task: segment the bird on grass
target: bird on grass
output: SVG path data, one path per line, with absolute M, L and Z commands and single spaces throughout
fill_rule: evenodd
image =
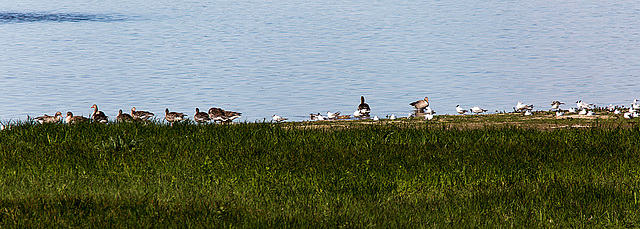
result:
M 425 97 L 424 99 L 413 102 L 412 102 L 409 104 L 417 110 L 421 112 L 422 112 L 423 109 L 429 106 L 429 104 L 428 97 Z
M 91 119 L 81 116 L 73 116 L 72 112 L 70 111 L 68 111 L 66 116 L 65 121 L 67 124 L 72 124 L 82 122 L 89 122 L 90 120 Z
M 130 115 L 126 113 L 123 113 L 122 109 L 120 109 L 117 116 L 116 117 L 116 121 L 119 122 L 128 122 L 133 121 L 133 117 Z
M 195 108 L 196 111 L 193 117 L 194 120 L 198 123 L 206 123 L 211 121 L 210 117 L 209 117 L 208 113 L 199 111 L 199 108 Z
M 516 109 L 521 112 L 521 111 L 528 110 L 532 110 L 534 106 L 535 105 L 528 105 L 523 103 L 519 101 L 516 106 Z
M 155 115 L 153 113 L 146 111 L 140 111 L 136 110 L 136 107 L 132 107 L 131 110 L 131 115 L 133 119 L 142 120 L 147 120 Z
M 375 121 L 379 121 L 379 117 L 378 116 L 374 116 L 372 120 Z
M 551 108 L 554 109 L 559 109 L 560 105 L 565 104 L 565 103 L 558 101 L 552 101 L 551 104 Z
M 171 123 L 177 122 L 185 120 L 185 117 L 187 117 L 187 115 L 183 113 L 175 112 L 170 112 L 168 108 L 166 108 L 165 111 L 165 120 L 166 120 Z
M 211 120 L 215 121 L 214 122 L 218 121 L 223 122 L 229 122 L 241 117 L 242 113 L 238 112 L 231 111 L 227 111 L 220 108 L 213 107 L 209 109 L 208 114 Z
M 94 104 L 90 107 L 93 108 L 94 108 L 94 110 L 91 116 L 91 117 L 95 122 L 106 123 L 108 122 L 108 118 L 105 114 L 104 112 L 98 110 L 98 106 L 95 104 Z
M 487 109 L 483 109 L 478 106 L 476 106 L 470 109 L 471 111 L 472 112 L 478 114 L 488 111 Z
M 272 120 L 277 122 L 281 122 L 287 120 L 287 118 L 284 118 L 278 115 L 273 114 L 275 115 L 272 116 Z
M 45 114 L 45 115 L 38 117 L 35 118 L 35 120 L 42 124 L 43 123 L 52 123 L 59 122 L 61 118 L 61 114 L 63 114 L 59 111 L 57 112 L 56 112 L 54 116 L 50 116 Z
M 467 110 L 466 110 L 460 107 L 460 105 L 457 105 L 456 108 L 456 112 L 460 114 L 464 114 L 469 111 Z
M 364 96 L 361 96 L 361 102 L 358 106 L 357 109 L 362 116 L 367 116 L 367 118 L 370 114 L 371 109 L 369 105 L 366 102 L 365 104 L 365 100 Z
M 340 111 L 333 113 L 329 111 L 327 111 L 327 118 L 330 119 L 335 119 L 339 116 L 341 112 Z
M 576 102 L 577 107 L 580 109 L 591 109 L 591 106 L 595 104 L 588 104 L 584 102 L 581 100 L 580 100 Z

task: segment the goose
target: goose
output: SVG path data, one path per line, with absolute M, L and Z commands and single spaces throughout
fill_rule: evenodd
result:
M 456 112 L 460 114 L 464 114 L 469 111 L 467 110 L 466 110 L 460 107 L 460 105 L 457 105 L 456 108 Z
M 424 109 L 424 113 L 427 114 L 434 114 L 436 113 L 431 107 L 427 107 Z
M 215 121 L 226 122 L 231 121 L 237 118 L 241 117 L 242 113 L 230 111 L 227 111 L 220 108 L 214 107 L 213 107 L 208 110 L 208 114 L 211 120 Z
M 210 122 L 211 120 L 208 114 L 209 113 L 202 112 L 198 109 L 200 108 L 195 108 L 196 112 L 193 117 L 194 120 L 198 123 L 203 123 Z
M 287 118 L 284 118 L 278 115 L 273 114 L 275 115 L 272 116 L 272 120 L 277 122 L 281 122 L 287 120 Z
M 128 122 L 133 121 L 133 117 L 130 115 L 126 113 L 123 113 L 122 109 L 120 109 L 116 118 L 116 121 L 119 122 Z
M 329 111 L 327 111 L 327 118 L 330 119 L 335 119 L 339 116 L 341 112 L 340 111 L 333 113 L 332 113 Z
M 67 124 L 71 124 L 79 122 L 86 122 L 90 121 L 90 119 L 82 116 L 73 116 L 72 112 L 68 111 L 66 116 L 65 120 Z
M 534 105 L 529 105 L 523 104 L 523 103 L 519 101 L 516 106 L 516 109 L 519 111 L 529 110 L 533 109 Z
M 365 104 L 365 100 L 364 96 L 361 96 L 361 102 L 358 106 L 357 108 L 360 114 L 364 116 L 369 116 L 370 112 L 370 107 L 366 102 Z
M 476 106 L 472 108 L 471 107 L 470 111 L 477 114 L 482 113 L 488 111 L 487 109 L 483 109 L 478 106 Z
M 95 104 L 94 104 L 89 108 L 94 108 L 94 110 L 91 116 L 91 117 L 95 122 L 106 123 L 108 122 L 108 116 L 105 115 L 104 112 L 98 110 L 98 106 Z
M 40 124 L 45 123 L 52 123 L 59 122 L 61 118 L 61 114 L 63 114 L 59 111 L 57 112 L 56 112 L 54 116 L 50 116 L 45 114 L 45 115 L 38 117 L 35 118 Z
M 423 109 L 429 106 L 429 104 L 428 97 L 425 97 L 424 99 L 413 102 L 408 105 L 414 106 L 413 107 L 421 112 L 422 112 Z
M 559 106 L 563 104 L 565 104 L 565 103 L 558 101 L 552 101 L 551 104 L 551 108 L 554 109 L 559 109 Z
M 147 120 L 155 115 L 153 113 L 146 111 L 138 111 L 137 112 L 136 107 L 132 107 L 131 110 L 131 115 L 133 119 L 136 119 Z
M 169 112 L 169 110 L 167 107 L 165 110 L 165 120 L 166 120 L 171 123 L 184 120 L 187 115 L 183 113 L 175 112 Z
M 580 109 L 591 109 L 591 106 L 594 104 L 588 104 L 580 100 L 576 102 L 577 107 Z

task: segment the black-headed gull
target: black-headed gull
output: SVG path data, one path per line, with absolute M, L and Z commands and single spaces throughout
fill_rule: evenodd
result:
M 278 115 L 273 114 L 275 115 L 272 116 L 272 120 L 277 122 L 281 122 L 287 120 L 287 118 L 284 118 Z
M 330 119 L 335 119 L 339 116 L 341 112 L 340 111 L 333 113 L 329 111 L 327 111 L 327 118 Z
M 580 111 L 578 114 L 581 115 L 586 115 L 587 114 L 587 110 L 585 109 L 581 110 Z
M 411 103 L 409 105 L 413 106 L 416 109 L 420 111 L 421 111 L 425 108 L 429 106 L 428 96 L 427 98 L 426 96 L 423 100 L 419 100 Z
M 528 105 L 523 103 L 519 101 L 516 106 L 516 109 L 519 111 L 529 110 L 533 109 L 534 106 L 532 105 Z
M 392 114 L 389 119 L 391 120 L 395 120 L 396 118 L 395 114 Z
M 632 119 L 634 117 L 633 113 L 627 112 L 623 114 L 623 117 L 626 119 Z
M 552 101 L 551 104 L 551 108 L 554 109 L 559 109 L 560 105 L 565 104 L 565 103 L 558 101 Z
M 432 120 L 434 117 L 434 115 L 432 114 L 425 114 L 424 116 L 425 120 Z
M 434 114 L 436 113 L 431 107 L 427 107 L 424 109 L 424 113 L 427 114 Z
M 569 108 L 568 112 L 571 113 L 577 113 L 577 112 L 576 108 L 570 107 L 572 108 Z
M 558 111 L 557 110 L 556 115 L 557 117 L 564 116 L 564 112 Z
M 588 104 L 580 100 L 576 102 L 577 107 L 580 109 L 591 109 L 591 106 L 595 104 Z
M 469 111 L 467 110 L 466 110 L 460 107 L 460 105 L 457 105 L 456 108 L 456 112 L 460 114 L 464 114 Z
M 634 100 L 631 104 L 631 108 L 635 110 L 640 110 L 640 102 L 639 104 L 638 99 L 634 99 Z
M 614 111 L 615 116 L 616 115 L 622 114 L 621 113 L 621 111 L 617 109 Z
M 374 116 L 372 120 L 375 121 L 379 121 L 379 117 L 378 116 Z
M 525 116 L 529 116 L 533 114 L 532 113 L 530 110 L 526 110 L 524 114 Z
M 477 114 L 482 113 L 488 111 L 487 109 L 483 109 L 478 106 L 476 106 L 472 108 L 471 107 L 470 111 Z

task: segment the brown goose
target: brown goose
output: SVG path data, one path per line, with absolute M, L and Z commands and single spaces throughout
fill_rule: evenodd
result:
M 198 123 L 203 123 L 210 122 L 211 120 L 208 114 L 204 112 L 200 112 L 199 108 L 196 108 L 196 112 L 193 117 L 194 117 L 194 120 Z
M 93 121 L 97 122 L 106 123 L 108 122 L 108 118 L 103 112 L 98 110 L 98 106 L 95 104 L 94 104 L 90 107 L 93 108 L 94 108 L 94 110 L 91 116 L 93 120 Z
M 171 123 L 184 120 L 187 115 L 183 113 L 175 112 L 169 112 L 169 110 L 170 109 L 166 108 L 165 113 L 165 119 Z
M 137 111 L 135 107 L 132 107 L 131 112 L 131 116 L 135 119 L 147 120 L 152 117 L 154 116 L 154 114 L 150 112 L 146 111 Z
M 214 122 L 218 121 L 223 122 L 231 121 L 237 118 L 240 118 L 242 113 L 238 112 L 228 111 L 226 111 L 220 108 L 213 107 L 209 109 L 208 114 L 211 120 L 215 121 Z
M 59 122 L 61 118 L 61 112 L 59 111 L 57 112 L 56 112 L 54 116 L 50 116 L 45 114 L 44 116 L 36 117 L 35 120 L 42 124 L 43 123 L 52 123 Z
M 370 107 L 366 102 L 365 104 L 365 100 L 364 96 L 361 96 L 361 103 L 359 104 L 357 109 L 360 114 L 364 116 L 369 116 L 370 112 Z
M 429 105 L 428 97 L 426 97 L 422 100 L 420 100 L 410 103 L 409 105 L 413 106 L 413 107 L 421 112 L 422 112 L 424 108 L 428 107 Z
M 133 121 L 133 117 L 130 115 L 126 113 L 122 113 L 124 112 L 120 109 L 118 114 L 116 118 L 117 122 L 128 122 Z
M 67 116 L 66 116 L 65 120 L 67 124 L 71 124 L 79 122 L 86 122 L 90 121 L 90 119 L 82 116 L 73 116 L 72 112 L 68 111 L 70 112 L 67 112 Z

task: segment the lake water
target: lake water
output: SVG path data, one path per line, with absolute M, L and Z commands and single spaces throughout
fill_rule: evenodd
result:
M 518 101 L 536 105 L 537 109 L 549 109 L 551 100 L 560 100 L 569 104 L 582 100 L 599 105 L 619 104 L 628 106 L 634 98 L 640 98 L 640 4 L 630 0 L 610 1 L 565 0 L 555 1 L 518 1 L 356 0 L 352 1 L 262 0 L 158 0 L 151 1 L 81 0 L 0 0 L 0 120 L 14 120 L 62 111 L 88 116 L 94 103 L 114 119 L 119 108 L 127 112 L 133 107 L 154 112 L 161 118 L 165 108 L 193 115 L 196 106 L 204 110 L 214 107 L 243 112 L 242 120 L 253 122 L 277 114 L 295 120 L 307 120 L 309 113 L 336 111 L 351 114 L 359 103 L 359 96 L 364 95 L 372 108 L 372 114 L 406 116 L 412 109 L 407 103 L 429 96 L 432 108 L 440 114 L 454 114 L 457 103 L 466 108 L 478 105 L 491 111 L 511 110 Z

